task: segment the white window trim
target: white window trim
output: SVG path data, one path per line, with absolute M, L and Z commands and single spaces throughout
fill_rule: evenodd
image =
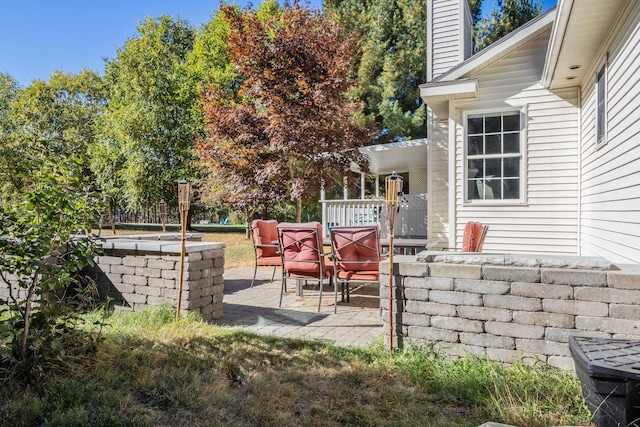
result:
M 463 206 L 493 206 L 497 205 L 502 206 L 519 206 L 527 204 L 526 188 L 527 170 L 527 157 L 526 153 L 527 143 L 527 105 L 520 108 L 499 108 L 463 111 L 462 116 L 463 133 L 462 150 L 462 159 L 463 181 L 462 185 L 463 197 Z M 504 113 L 519 112 L 521 124 L 520 139 L 520 157 L 521 159 L 519 199 L 468 199 L 468 151 L 467 147 L 468 137 L 468 116 L 481 114 Z
M 608 54 L 605 54 L 605 56 L 598 66 L 595 71 L 595 81 L 594 85 L 595 103 L 594 113 L 595 123 L 594 127 L 595 143 L 596 150 L 603 147 L 608 143 L 608 96 L 609 92 L 608 83 Z M 598 87 L 599 89 L 598 80 L 598 75 L 604 68 L 604 75 L 603 79 L 604 89 L 604 105 L 603 136 L 602 140 L 598 140 L 598 107 L 600 99 L 599 98 Z

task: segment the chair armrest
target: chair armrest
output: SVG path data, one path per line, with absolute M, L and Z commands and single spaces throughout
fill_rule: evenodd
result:
M 254 247 L 258 247 L 260 248 L 264 247 L 273 248 L 279 248 L 279 245 L 275 244 L 253 244 Z

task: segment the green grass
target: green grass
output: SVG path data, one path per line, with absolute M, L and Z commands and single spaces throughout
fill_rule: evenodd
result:
M 96 354 L 76 360 L 60 373 L 47 375 L 41 384 L 27 386 L 6 382 L 0 390 L 0 425 L 51 426 L 290 426 L 477 426 L 489 420 L 523 426 L 588 425 L 589 415 L 580 396 L 580 385 L 575 376 L 541 364 L 535 366 L 503 365 L 470 357 L 459 359 L 445 357 L 433 348 L 413 348 L 390 355 L 380 343 L 366 349 L 343 348 L 312 342 L 259 336 L 236 329 L 216 327 L 202 322 L 194 314 L 175 321 L 173 307 L 163 306 L 136 313 L 121 313 L 109 317 L 104 340 Z

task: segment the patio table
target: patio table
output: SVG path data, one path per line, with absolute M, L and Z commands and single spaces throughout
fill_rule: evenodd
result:
M 435 245 L 438 241 L 426 239 L 398 238 L 394 238 L 393 242 L 394 244 L 394 248 L 399 250 L 401 255 L 417 254 L 417 252 L 427 249 Z M 388 252 L 389 244 L 389 239 L 383 238 L 381 241 L 381 245 L 383 249 L 383 252 Z

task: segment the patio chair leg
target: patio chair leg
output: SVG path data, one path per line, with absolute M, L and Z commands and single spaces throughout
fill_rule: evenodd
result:
M 319 295 L 318 308 L 318 312 L 320 312 L 321 306 L 322 295 L 323 287 L 323 280 L 325 279 L 320 279 L 319 282 Z
M 330 279 L 333 285 L 334 291 L 334 314 L 337 313 L 337 286 L 338 280 L 337 282 L 337 277 L 334 276 Z
M 284 292 L 286 287 L 286 280 L 283 276 L 281 286 L 281 291 L 279 304 L 279 308 L 281 307 L 283 295 Z
M 256 277 L 257 271 L 257 263 L 254 269 L 254 274 L 250 287 L 252 288 Z
M 274 280 L 276 271 L 277 267 L 278 266 L 274 266 L 274 268 L 271 281 L 272 283 Z

